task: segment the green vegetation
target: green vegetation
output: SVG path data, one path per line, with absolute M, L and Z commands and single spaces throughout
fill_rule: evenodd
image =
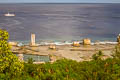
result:
M 113 58 L 109 58 L 105 60 L 103 60 L 101 59 L 102 55 L 102 51 L 99 51 L 97 54 L 93 55 L 93 60 L 89 61 L 78 62 L 71 60 L 64 59 L 60 60 L 57 61 L 53 63 L 37 64 L 33 64 L 33 60 L 31 59 L 28 60 L 28 63 L 24 63 L 19 61 L 17 57 L 10 51 L 10 48 L 7 42 L 8 38 L 8 34 L 6 31 L 2 30 L 0 30 L 0 80 L 120 80 L 120 48 L 118 45 L 113 52 Z
M 13 54 L 12 53 L 10 50 L 10 48 L 7 41 L 9 37 L 8 32 L 4 30 L 0 30 L 0 78 L 3 79 L 8 79 L 6 80 L 14 78 L 15 76 L 19 76 L 22 72 L 22 71 L 24 68 L 24 67 L 23 63 L 19 61 L 17 57 Z

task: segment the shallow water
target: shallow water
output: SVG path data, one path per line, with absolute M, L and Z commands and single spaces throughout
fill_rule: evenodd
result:
M 35 62 L 49 62 L 50 60 L 49 56 L 43 56 L 37 55 L 27 54 L 23 54 L 23 59 L 26 63 L 29 59 L 33 58 L 31 59 Z M 14 54 L 17 56 L 18 56 L 18 54 Z
M 24 61 L 28 61 L 29 58 L 32 58 L 34 62 L 49 62 L 50 61 L 49 56 L 42 56 L 36 55 L 32 55 L 28 54 L 30 55 L 25 54 L 22 56 L 24 56 L 23 60 L 24 58 Z

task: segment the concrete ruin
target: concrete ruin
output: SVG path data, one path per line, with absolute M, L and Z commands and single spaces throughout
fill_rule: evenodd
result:
M 36 45 L 35 42 L 35 34 L 32 33 L 31 36 L 31 46 L 35 46 Z
M 77 47 L 81 46 L 80 45 L 80 42 L 76 41 L 74 41 L 72 45 L 72 46 Z
M 91 40 L 88 38 L 84 39 L 83 40 L 83 45 L 91 45 Z
M 117 41 L 119 45 L 120 43 L 120 33 L 117 38 Z
M 56 45 L 51 45 L 50 44 L 49 49 L 54 50 L 56 50 Z
M 23 54 L 18 54 L 18 58 L 20 61 L 24 61 L 23 58 L 24 57 Z
M 7 43 L 11 46 L 17 46 L 19 44 L 16 42 L 9 42 Z

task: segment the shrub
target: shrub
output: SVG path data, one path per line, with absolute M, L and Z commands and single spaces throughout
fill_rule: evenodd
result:
M 8 42 L 9 35 L 7 31 L 3 30 L 0 29 L 0 74 L 1 72 L 3 76 L 3 73 L 7 75 L 8 77 L 8 74 L 10 78 L 11 77 L 18 75 L 22 72 L 24 66 L 22 62 L 20 62 L 17 56 L 12 53 L 9 46 L 7 40 Z

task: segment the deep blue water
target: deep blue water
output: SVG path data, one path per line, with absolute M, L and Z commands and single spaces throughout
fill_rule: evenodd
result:
M 10 40 L 21 41 L 29 41 L 30 39 L 30 34 L 35 32 L 37 41 L 44 40 L 53 40 L 60 41 L 69 40 L 67 41 L 76 40 L 80 40 L 84 38 L 90 38 L 93 40 L 109 40 L 114 41 L 116 40 L 116 36 L 120 33 L 120 4 L 0 4 L 0 28 L 5 29 L 10 33 Z M 8 12 L 17 14 L 16 15 L 15 17 L 6 17 L 2 15 Z

